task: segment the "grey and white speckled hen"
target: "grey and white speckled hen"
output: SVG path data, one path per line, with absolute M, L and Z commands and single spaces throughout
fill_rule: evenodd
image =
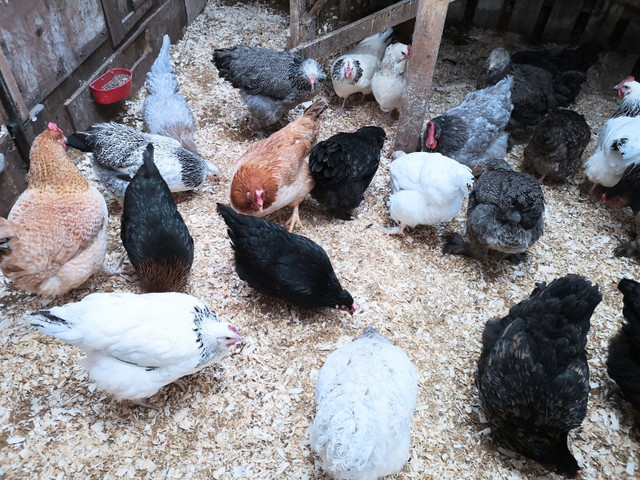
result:
M 284 117 L 289 110 L 301 103 L 313 99 L 323 87 L 326 75 L 321 66 L 316 60 L 285 51 L 276 51 L 264 48 L 238 45 L 229 48 L 215 49 L 213 55 L 213 61 L 221 77 L 238 89 L 251 115 L 250 127 L 253 131 L 265 133 Z
M 466 243 L 458 233 L 445 233 L 443 252 L 477 257 L 483 260 L 487 260 L 490 249 L 507 255 L 508 259 L 516 263 L 527 259 L 526 250 L 538 240 L 544 231 L 544 196 L 539 183 L 529 174 L 514 171 L 506 161 L 501 159 L 491 159 L 481 164 L 484 168 L 469 197 L 467 213 L 467 233 L 470 241 Z
M 563 182 L 575 175 L 581 165 L 582 154 L 587 146 L 591 136 L 591 131 L 583 115 L 571 110 L 558 110 L 549 114 L 542 122 L 535 127 L 533 136 L 524 152 L 523 166 L 540 176 L 540 183 L 546 178 Z
M 96 175 L 112 196 L 122 202 L 127 185 L 143 163 L 143 155 L 148 144 L 152 143 L 154 147 L 154 160 L 158 169 L 172 192 L 178 192 L 192 190 L 207 180 L 218 179 L 219 170 L 194 153 L 184 148 L 177 140 L 164 136 L 144 133 L 125 125 L 112 122 L 95 124 L 86 131 L 78 131 L 67 138 L 67 144 L 84 152 L 93 152 L 93 168 Z
M 429 121 L 421 140 L 421 147 L 423 151 L 440 153 L 457 161 L 471 168 L 483 160 L 491 158 L 503 158 L 507 152 L 509 136 L 505 129 L 509 121 L 513 107 L 511 99 L 513 77 L 509 76 L 499 81 L 496 85 L 468 93 L 461 104 L 456 107 Z
M 571 274 L 547 284 L 538 284 L 529 298 L 512 307 L 505 318 L 491 320 L 486 323 L 482 339 L 482 352 L 478 362 L 476 381 L 483 410 L 491 426 L 494 438 L 522 455 L 542 463 L 552 465 L 561 474 L 572 476 L 580 473 L 580 467 L 568 448 L 567 439 L 569 431 L 580 426 L 586 414 L 589 390 L 589 372 L 585 348 L 592 314 L 602 298 L 597 285 L 593 285 L 583 277 Z
M 621 178 L 613 187 L 606 188 L 602 196 L 602 200 L 610 206 L 615 207 L 619 207 L 630 206 L 634 215 L 634 223 L 636 235 L 635 239 L 630 243 L 624 243 L 613 251 L 616 256 L 629 257 L 640 254 L 640 164 L 632 164 L 626 169 Z

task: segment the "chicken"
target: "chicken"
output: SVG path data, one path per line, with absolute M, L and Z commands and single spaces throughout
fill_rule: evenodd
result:
M 0 270 L 21 290 L 48 297 L 61 295 L 83 284 L 89 277 L 103 268 L 107 245 L 108 212 L 104 198 L 85 178 L 67 156 L 64 133 L 53 123 L 49 123 L 47 129 L 34 139 L 30 152 L 30 165 L 28 186 L 15 202 L 6 220 L 0 217 Z
M 608 120 L 600 132 L 597 144 L 592 154 L 585 163 L 585 173 L 589 180 L 595 184 L 599 184 L 605 187 L 611 187 L 617 183 L 628 166 L 640 162 L 640 116 L 638 117 L 616 117 Z
M 327 358 L 318 375 L 315 398 L 317 404 L 315 417 L 310 430 L 310 446 L 322 459 L 322 467 L 336 479 L 351 480 L 373 480 L 399 472 L 407 460 L 410 447 L 410 428 L 418 390 L 416 371 L 409 358 L 402 349 L 391 344 L 389 340 L 372 327 L 367 327 L 358 339 L 336 350 Z
M 218 212 L 226 223 L 234 252 L 236 271 L 239 277 L 260 293 L 284 300 L 289 303 L 305 308 L 326 307 L 334 307 L 354 313 L 358 307 L 349 293 L 341 287 L 326 252 L 319 246 L 308 238 L 290 233 L 279 225 L 260 218 L 239 214 L 229 207 L 217 203 Z
M 296 224 L 301 224 L 298 212 L 298 206 L 314 186 L 307 157 L 316 140 L 320 125 L 319 118 L 327 105 L 324 100 L 318 100 L 307 109 L 302 117 L 290 123 L 285 127 L 267 138 L 259 141 L 250 147 L 237 162 L 233 175 L 230 196 L 231 206 L 242 214 L 262 217 L 287 206 L 293 206 L 293 213 L 288 223 L 289 231 L 293 230 Z
M 484 168 L 469 197 L 467 212 L 467 233 L 470 241 L 466 243 L 458 233 L 445 233 L 443 251 L 447 253 L 458 254 L 477 257 L 484 261 L 488 259 L 488 251 L 493 250 L 507 255 L 507 259 L 515 263 L 519 263 L 527 258 L 526 251 L 542 236 L 544 229 L 544 197 L 539 183 L 529 174 L 514 171 L 505 160 L 492 159 L 481 164 Z
M 507 152 L 509 140 L 509 135 L 505 130 L 510 118 L 513 107 L 511 100 L 512 77 L 508 76 L 493 86 L 467 94 L 462 103 L 428 122 L 427 127 L 421 139 L 421 147 L 422 151 L 435 152 L 450 157 L 471 168 L 483 160 L 490 158 L 503 158 Z
M 613 115 L 612 118 L 623 117 L 635 117 L 640 116 L 640 83 L 636 81 L 633 76 L 629 76 L 621 81 L 615 88 L 618 90 L 618 95 L 622 100 L 622 101 Z
M 592 314 L 602 298 L 597 286 L 580 276 L 571 274 L 547 284 L 538 284 L 529 298 L 512 307 L 505 318 L 490 320 L 486 323 L 482 339 L 482 351 L 478 364 L 476 378 L 481 406 L 491 426 L 494 439 L 525 456 L 542 463 L 553 465 L 561 475 L 575 476 L 581 469 L 566 445 L 569 431 L 580 426 L 586 414 L 589 389 L 589 373 L 585 348 Z
M 623 244 L 614 250 L 614 255 L 628 257 L 640 254 L 640 218 L 640 164 L 633 164 L 627 168 L 618 183 L 612 187 L 606 188 L 602 196 L 602 200 L 612 207 L 621 207 L 628 206 L 633 210 L 636 238 L 629 244 Z
M 524 152 L 523 166 L 540 176 L 539 182 L 543 182 L 545 178 L 564 182 L 569 177 L 573 177 L 582 164 L 581 160 L 582 154 L 590 141 L 591 131 L 583 115 L 571 110 L 558 110 L 551 113 L 540 123 L 535 128 L 533 136 Z
M 388 203 L 390 208 L 390 217 L 400 225 L 384 231 L 387 233 L 404 235 L 404 227 L 414 227 L 418 225 L 434 225 L 449 221 L 459 213 L 464 199 L 468 194 L 469 188 L 473 183 L 473 176 L 470 168 L 439 153 L 416 152 L 408 154 L 396 151 L 395 158 L 390 167 L 392 194 Z
M 142 113 L 145 126 L 150 133 L 170 137 L 180 142 L 183 147 L 197 155 L 198 151 L 194 140 L 195 120 L 189 105 L 179 91 L 178 81 L 170 62 L 170 37 L 165 34 L 160 52 L 147 75 L 147 89 L 148 93 L 142 105 Z
M 640 413 L 640 283 L 626 278 L 619 281 L 618 288 L 623 294 L 623 301 L 624 305 L 623 312 L 626 321 L 609 345 L 607 363 L 607 371 L 609 375 L 618 385 L 627 401 L 631 403 L 636 411 Z
M 185 288 L 194 257 L 194 242 L 182 217 L 179 213 L 168 186 L 160 174 L 153 160 L 154 146 L 149 143 L 143 155 L 144 162 L 126 189 L 121 222 L 121 239 L 130 260 L 137 272 L 144 290 L 148 292 L 180 291 Z
M 276 51 L 263 48 L 240 45 L 232 47 L 214 50 L 213 61 L 221 77 L 240 90 L 241 96 L 250 113 L 250 129 L 255 132 L 261 132 L 264 136 L 278 122 L 282 120 L 291 109 L 299 104 L 313 99 L 323 87 L 326 77 L 321 65 L 315 59 L 305 58 L 292 52 Z
M 206 180 L 216 180 L 219 176 L 218 168 L 210 164 L 194 153 L 185 149 L 177 140 L 164 136 L 144 133 L 125 125 L 112 122 L 95 124 L 86 131 L 77 131 L 67 139 L 68 145 L 85 152 L 93 152 L 93 168 L 98 178 L 112 196 L 122 202 L 127 185 L 143 163 L 143 155 L 149 142 L 154 145 L 154 160 L 162 176 L 173 193 L 191 190 L 199 186 Z
M 201 301 L 190 295 L 172 292 L 140 294 L 116 292 L 112 293 L 95 293 L 87 296 L 78 302 L 55 307 L 48 310 L 32 312 L 30 323 L 44 333 L 76 346 L 87 354 L 82 363 L 97 386 L 120 400 L 131 400 L 143 406 L 151 406 L 145 401 L 166 384 L 178 381 L 181 377 L 195 373 L 212 364 L 220 361 L 228 352 L 230 347 L 245 340 L 235 325 L 222 321 Z
M 381 62 L 379 70 L 375 72 L 371 81 L 371 86 L 372 92 L 382 111 L 387 112 L 400 108 L 408 69 L 408 63 L 410 54 L 411 46 L 400 43 L 395 43 L 387 47 Z
M 382 32 L 372 35 L 359 42 L 353 49 L 335 59 L 330 67 L 332 82 L 335 92 L 344 101 L 337 114 L 342 114 L 348 97 L 354 93 L 360 92 L 364 95 L 372 92 L 371 82 L 375 73 L 380 67 L 386 48 L 391 43 L 392 27 Z
M 378 168 L 381 152 L 386 136 L 385 132 L 382 128 L 374 126 L 366 126 L 353 133 L 341 132 L 315 145 L 311 151 L 309 158 L 309 166 L 315 185 L 311 193 L 312 197 L 335 213 L 339 217 L 345 219 L 351 219 L 350 211 L 358 207 L 363 199 L 363 194 L 371 182 Z

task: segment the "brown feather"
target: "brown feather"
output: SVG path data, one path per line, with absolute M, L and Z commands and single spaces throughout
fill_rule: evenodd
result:
M 183 291 L 187 283 L 191 266 L 171 259 L 165 258 L 158 262 L 153 259 L 147 259 L 138 266 L 137 271 L 142 288 L 146 292 L 178 292 Z

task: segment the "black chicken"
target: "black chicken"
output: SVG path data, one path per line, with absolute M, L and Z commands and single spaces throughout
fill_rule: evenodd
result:
M 582 277 L 570 274 L 547 284 L 538 284 L 529 298 L 512 307 L 505 318 L 488 320 L 483 333 L 482 346 L 476 378 L 481 404 L 491 426 L 494 438 L 523 455 L 539 462 L 553 465 L 559 473 L 572 476 L 580 473 L 579 466 L 566 445 L 569 430 L 579 427 L 586 414 L 589 390 L 589 373 L 585 349 L 592 313 L 602 298 L 598 288 Z
M 230 207 L 217 203 L 217 209 L 227 225 L 234 252 L 236 271 L 239 277 L 260 293 L 284 300 L 292 304 L 307 308 L 328 306 L 355 312 L 357 307 L 349 293 L 341 287 L 326 252 L 314 242 L 305 237 L 290 233 L 285 228 L 261 218 L 239 214 Z
M 624 243 L 613 251 L 616 256 L 629 257 L 640 253 L 640 214 L 640 164 L 633 164 L 627 167 L 618 183 L 612 187 L 606 188 L 602 196 L 602 200 L 610 206 L 617 207 L 629 206 L 632 210 L 635 217 L 635 229 L 636 237 L 632 243 Z
M 640 282 L 628 279 L 623 279 L 618 283 L 618 288 L 623 294 L 623 315 L 627 321 L 616 335 L 610 342 L 607 363 L 607 370 L 609 375 L 619 386 L 624 396 L 640 414 Z
M 154 145 L 149 143 L 143 155 L 143 164 L 131 180 L 125 192 L 121 228 L 121 240 L 132 264 L 136 270 L 144 290 L 150 292 L 182 291 L 186 285 L 194 256 L 194 242 L 182 217 L 178 211 L 170 190 L 160 173 L 154 162 Z
M 584 116 L 574 111 L 562 109 L 551 113 L 540 123 L 536 126 L 531 140 L 524 152 L 524 158 L 523 165 L 541 177 L 538 181 L 542 182 L 545 178 L 564 182 L 569 177 L 573 177 L 581 165 L 581 157 L 590 140 L 591 132 Z
M 385 141 L 386 135 L 382 128 L 374 126 L 362 127 L 354 133 L 339 133 L 315 145 L 310 153 L 309 164 L 312 176 L 315 182 L 315 186 L 311 193 L 312 197 L 335 213 L 340 219 L 351 219 L 350 211 L 356 208 L 362 202 L 364 192 L 371 182 L 378 168 L 381 150 Z

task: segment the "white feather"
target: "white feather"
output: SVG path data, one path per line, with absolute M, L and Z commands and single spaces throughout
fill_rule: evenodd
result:
M 400 43 L 389 45 L 386 50 L 379 69 L 373 76 L 371 83 L 372 92 L 381 109 L 386 112 L 391 111 L 400 107 L 405 84 L 407 69 L 409 49 L 407 45 Z

